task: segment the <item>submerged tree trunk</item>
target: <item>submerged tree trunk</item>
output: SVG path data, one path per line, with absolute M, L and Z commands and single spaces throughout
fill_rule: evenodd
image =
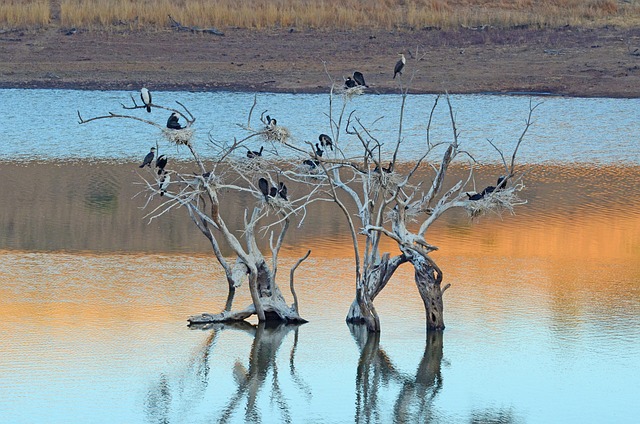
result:
M 298 313 L 297 308 L 293 305 L 288 305 L 274 279 L 273 274 L 262 257 L 256 265 L 257 272 L 256 283 L 258 294 L 258 300 L 264 312 L 264 322 L 305 323 L 306 321 Z M 211 314 L 205 313 L 197 315 L 191 316 L 188 320 L 190 324 L 202 324 L 220 322 L 232 322 L 245 320 L 252 315 L 256 314 L 256 309 L 254 304 L 249 305 L 245 309 L 236 311 L 231 311 L 229 301 L 224 311 L 217 314 Z
M 445 327 L 442 295 L 449 285 L 441 289 L 442 273 L 435 263 L 426 259 L 421 255 L 416 253 L 409 259 L 413 265 L 415 270 L 415 281 L 419 292 L 425 307 L 427 326 L 427 330 L 443 330 Z
M 363 273 L 357 283 L 356 288 L 356 297 L 352 303 L 346 318 L 347 323 L 360 324 L 365 323 L 368 330 L 372 332 L 380 332 L 380 321 L 373 302 L 376 297 L 384 288 L 393 274 L 399 266 L 407 261 L 406 255 L 399 255 L 392 258 L 386 252 L 378 262 Z

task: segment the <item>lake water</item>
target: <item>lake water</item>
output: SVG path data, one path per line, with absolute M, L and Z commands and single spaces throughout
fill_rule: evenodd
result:
M 636 423 L 640 414 L 640 157 L 639 100 L 543 98 L 522 150 L 528 204 L 518 207 L 516 216 L 487 216 L 471 223 L 464 213 L 448 214 L 430 233 L 429 241 L 441 248 L 434 256 L 452 287 L 445 293 L 445 332 L 426 335 L 423 306 L 415 288 L 410 267 L 402 267 L 375 302 L 382 321 L 382 334 L 370 337 L 343 321 L 354 294 L 352 254 L 343 219 L 332 204 L 317 205 L 301 229 L 291 229 L 282 253 L 280 283 L 286 286 L 287 268 L 310 247 L 313 254 L 296 272 L 301 314 L 311 322 L 299 327 L 222 326 L 206 330 L 186 328 L 186 316 L 202 312 L 218 312 L 226 298 L 225 281 L 204 240 L 179 209 L 148 224 L 139 191 L 138 161 L 160 137 L 139 124 L 113 120 L 78 126 L 76 110 L 86 117 L 118 109 L 131 93 L 40 90 L 0 90 L 0 111 L 8 124 L 0 135 L 3 161 L 0 165 L 0 386 L 0 423 L 208 423 L 212 422 L 315 423 L 374 422 L 497 423 Z M 491 181 L 499 170 L 487 138 L 506 147 L 519 137 L 529 106 L 529 97 L 453 96 L 461 137 L 484 164 L 478 168 L 477 181 Z M 210 129 L 221 139 L 240 130 L 254 95 L 231 93 L 157 93 L 154 100 L 179 98 L 198 116 L 198 139 L 204 147 Z M 256 110 L 266 110 L 288 126 L 297 140 L 312 139 L 323 127 L 327 96 L 260 94 Z M 372 122 L 378 116 L 379 135 L 392 137 L 398 96 L 363 96 L 354 100 L 354 109 L 365 109 Z M 413 96 L 407 123 L 409 144 L 421 136 L 433 96 Z M 224 207 L 243 214 L 246 202 L 241 197 Z M 251 299 L 243 286 L 235 305 L 247 305 Z M 448 137 L 446 120 L 438 120 L 437 134 Z M 464 175 L 463 165 L 453 168 L 454 177 Z M 165 116 L 155 111 L 149 116 L 162 122 Z

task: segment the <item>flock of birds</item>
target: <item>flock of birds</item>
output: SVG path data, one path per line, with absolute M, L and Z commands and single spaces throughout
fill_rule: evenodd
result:
M 271 186 L 265 178 L 260 178 L 258 182 L 259 189 L 265 199 L 279 197 L 287 201 L 287 186 L 280 181 L 277 187 Z M 165 155 L 160 155 L 155 162 L 155 168 L 160 179 L 159 187 L 161 197 L 165 194 L 170 181 L 170 174 L 165 170 L 168 160 Z M 497 179 L 497 186 L 488 186 L 479 193 L 466 193 L 470 201 L 480 200 L 497 190 L 503 190 L 506 186 L 507 178 L 502 176 Z M 315 154 L 317 158 L 322 157 L 327 148 L 333 151 L 333 141 L 329 135 L 321 133 L 315 146 Z M 360 71 L 355 71 L 352 76 L 347 77 L 344 84 L 345 89 L 357 87 L 369 87 L 365 81 L 364 75 Z M 152 97 L 150 91 L 144 87 L 140 90 L 140 96 L 144 107 L 150 114 L 152 103 Z M 167 120 L 166 127 L 172 130 L 180 130 L 185 128 L 179 123 L 179 113 L 173 112 Z M 400 59 L 395 63 L 393 80 L 397 75 L 401 75 L 406 63 L 406 59 L 403 53 L 399 53 Z M 144 158 L 140 168 L 151 167 L 155 156 L 156 148 L 152 146 L 149 152 Z M 262 156 L 264 149 L 262 145 L 258 151 L 247 148 L 246 158 L 254 159 Z M 393 161 L 386 167 L 375 166 L 373 172 L 378 173 L 382 172 L 387 173 L 393 173 Z M 320 164 L 319 159 L 305 159 L 302 164 L 312 169 L 317 168 Z M 267 130 L 273 129 L 277 124 L 277 120 L 267 115 L 265 121 Z

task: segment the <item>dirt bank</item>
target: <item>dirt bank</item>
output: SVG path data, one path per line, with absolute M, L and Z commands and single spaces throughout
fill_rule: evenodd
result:
M 224 36 L 183 32 L 125 33 L 100 33 L 79 31 L 72 35 L 66 35 L 67 29 L 54 28 L 36 33 L 13 31 L 0 33 L 0 87 L 33 88 L 136 89 L 144 84 L 152 90 L 192 90 L 203 91 L 226 90 L 286 92 L 324 92 L 331 85 L 323 63 L 332 77 L 339 81 L 356 70 L 363 72 L 373 92 L 398 92 L 398 80 L 392 80 L 392 69 L 400 51 L 407 53 L 408 61 L 402 82 L 409 83 L 414 92 L 480 93 L 485 92 L 547 92 L 561 95 L 627 97 L 640 97 L 640 30 L 562 28 L 553 30 L 521 29 L 499 30 L 495 29 L 450 31 L 424 30 L 409 32 L 339 32 L 275 30 L 257 31 L 236 29 L 226 30 Z

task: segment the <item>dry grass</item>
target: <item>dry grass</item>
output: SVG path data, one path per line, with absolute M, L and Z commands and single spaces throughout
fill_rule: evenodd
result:
M 3 0 L 0 3 L 0 28 L 39 28 L 48 25 L 50 21 L 50 4 L 49 0 Z
M 278 28 L 355 29 L 419 29 L 427 27 L 450 28 L 483 26 L 510 27 L 525 25 L 544 27 L 556 27 L 566 25 L 590 27 L 607 25 L 632 26 L 640 24 L 640 0 L 396 0 L 196 0 L 61 0 L 61 26 L 94 29 L 128 28 L 134 30 L 158 30 L 168 27 L 168 14 L 187 26 L 228 28 L 235 27 L 259 29 Z M 4 0 L 0 8 L 0 25 L 12 27 L 44 25 L 48 20 L 48 0 Z

